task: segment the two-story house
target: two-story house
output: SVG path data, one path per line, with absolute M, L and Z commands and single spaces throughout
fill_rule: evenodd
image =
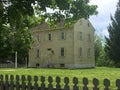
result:
M 95 67 L 94 44 L 94 31 L 95 31 L 89 20 L 83 19 L 79 19 L 75 24 L 68 28 L 65 28 L 63 24 L 64 23 L 58 23 L 57 27 L 56 28 L 52 28 L 48 26 L 48 25 L 44 23 L 35 27 L 33 27 L 30 31 L 35 41 L 32 46 L 32 48 L 29 52 L 29 67 L 37 67 L 35 66 L 44 67 L 53 67 L 60 68 L 58 67 L 73 68 L 82 68 Z

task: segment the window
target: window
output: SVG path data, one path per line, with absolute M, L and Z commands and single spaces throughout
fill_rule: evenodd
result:
M 60 67 L 65 67 L 65 64 L 60 64 Z
M 61 48 L 61 56 L 64 56 L 64 48 Z
M 88 28 L 90 25 L 88 21 L 88 23 Z
M 52 40 L 52 37 L 50 32 L 48 35 L 48 40 Z
M 46 50 L 50 51 L 53 49 L 49 48 Z
M 61 32 L 61 40 L 64 40 L 65 38 L 65 33 L 63 32 Z
M 79 51 L 79 55 L 82 56 L 82 48 L 80 48 Z
M 88 34 L 88 41 L 91 41 L 90 34 Z
M 36 51 L 36 57 L 39 58 L 39 54 L 40 52 L 38 48 Z
M 82 40 L 82 32 L 80 32 L 80 40 Z
M 52 48 L 48 48 L 47 50 L 48 50 L 50 54 L 54 54 L 54 50 L 53 52 Z
M 91 49 L 89 48 L 88 47 L 87 56 L 90 57 L 90 55 Z

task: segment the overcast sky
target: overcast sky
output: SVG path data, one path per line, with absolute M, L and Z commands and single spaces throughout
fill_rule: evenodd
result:
M 89 20 L 90 20 L 93 25 L 93 26 L 98 34 L 104 35 L 108 36 L 107 28 L 111 21 L 110 19 L 110 15 L 114 15 L 115 11 L 116 11 L 116 7 L 118 0 L 90 0 L 90 4 L 94 4 L 98 6 L 98 9 L 97 9 L 99 13 L 97 13 L 99 14 L 95 16 L 91 16 Z

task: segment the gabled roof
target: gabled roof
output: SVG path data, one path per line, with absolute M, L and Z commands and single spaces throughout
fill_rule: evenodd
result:
M 54 30 L 61 29 L 65 28 L 65 24 L 62 20 L 62 22 L 57 23 L 56 27 L 51 27 L 46 23 L 44 22 L 36 26 L 31 28 L 30 31 L 31 32 L 33 32 L 37 30 L 38 32 L 38 30 L 41 31 Z
M 59 30 L 67 28 L 66 26 L 65 28 L 65 23 L 66 22 L 62 21 L 58 23 L 57 23 L 56 27 L 51 27 L 46 23 L 44 22 L 30 29 L 31 34 L 32 33 L 42 31 L 48 31 L 52 30 L 50 31 L 55 30 Z M 89 20 L 87 20 L 91 27 L 95 30 L 94 31 L 96 30 L 94 28 Z M 85 20 L 87 19 L 81 18 L 83 19 L 78 20 L 76 23 L 81 20 Z M 69 27 L 70 28 L 71 28 L 75 25 L 74 24 Z

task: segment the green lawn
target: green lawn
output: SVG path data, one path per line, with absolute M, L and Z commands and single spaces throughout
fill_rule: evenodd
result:
M 0 74 L 4 75 L 8 74 L 9 75 L 24 75 L 28 76 L 26 75 L 37 76 L 45 76 L 47 78 L 48 76 L 52 76 L 54 79 L 56 76 L 60 76 L 62 80 L 65 77 L 69 77 L 70 79 L 70 83 L 72 83 L 72 81 L 73 77 L 77 77 L 79 79 L 79 83 L 82 83 L 82 78 L 87 77 L 89 81 L 89 84 L 90 86 L 93 79 L 94 78 L 96 78 L 100 80 L 100 87 L 104 88 L 103 87 L 103 81 L 105 78 L 110 79 L 111 83 L 111 86 L 112 90 L 115 90 L 115 83 L 116 79 L 120 79 L 120 68 L 115 68 L 99 67 L 95 67 L 97 68 L 87 69 L 56 69 L 48 68 L 50 69 L 44 68 L 27 68 L 11 69 L 5 69 L 1 68 L 3 69 L 0 68 Z

